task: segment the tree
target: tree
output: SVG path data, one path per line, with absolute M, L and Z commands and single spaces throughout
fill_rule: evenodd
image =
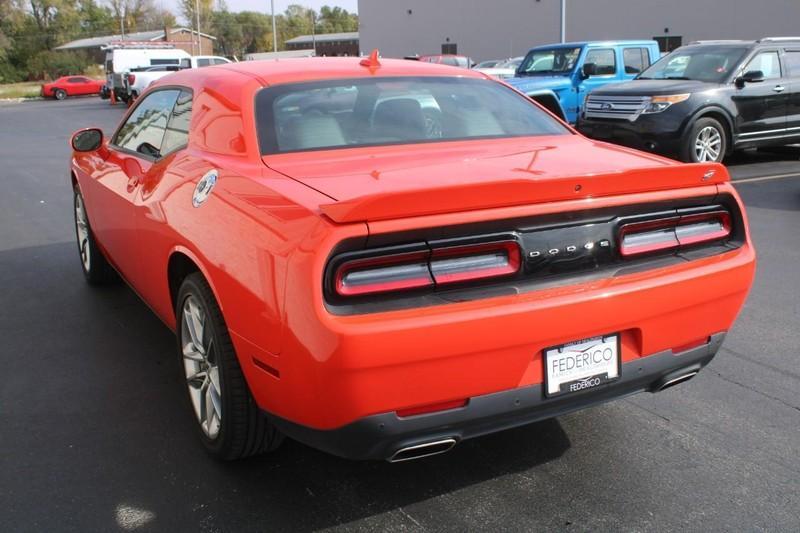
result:
M 358 30 L 358 15 L 350 13 L 346 10 L 339 7 L 321 6 L 319 17 L 317 24 L 317 32 L 323 33 L 353 32 Z
M 197 23 L 196 10 L 196 5 L 199 5 L 200 21 L 200 31 L 204 33 L 208 33 L 212 17 L 214 0 L 185 0 L 179 0 L 179 7 L 182 15 L 190 28 L 195 28 Z

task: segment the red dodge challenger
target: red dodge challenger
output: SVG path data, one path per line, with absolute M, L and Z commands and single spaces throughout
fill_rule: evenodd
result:
M 82 76 L 64 76 L 54 81 L 41 85 L 41 96 L 46 97 L 54 98 L 58 100 L 63 100 L 69 96 L 97 95 L 100 94 L 105 82 L 101 80 L 97 80 Z
M 520 93 L 479 73 L 435 64 L 380 59 L 328 58 L 242 63 L 182 71 L 159 80 L 139 99 L 108 139 L 96 128 L 74 134 L 71 168 L 78 247 L 84 275 L 93 286 L 122 277 L 176 334 L 188 396 L 203 445 L 218 458 L 235 459 L 275 449 L 285 435 L 342 457 L 401 461 L 444 452 L 462 440 L 552 417 L 641 391 L 658 392 L 692 377 L 713 359 L 744 302 L 754 275 L 755 257 L 742 204 L 723 165 L 685 164 L 584 138 Z

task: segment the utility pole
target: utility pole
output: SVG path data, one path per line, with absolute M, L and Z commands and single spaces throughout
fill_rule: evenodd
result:
M 124 26 L 125 12 L 124 5 L 120 7 L 120 22 L 121 36 L 121 40 L 125 41 L 125 31 Z
M 312 32 L 312 45 L 314 52 L 315 57 L 316 55 L 316 48 L 315 27 L 315 14 L 312 8 L 310 11 L 312 26 L 311 28 Z
M 271 6 L 272 23 L 273 41 L 273 52 L 277 52 L 277 41 L 276 24 L 276 20 L 274 6 L 274 0 L 270 0 Z
M 202 55 L 202 44 L 200 32 L 200 17 L 199 4 L 199 0 L 195 0 L 196 19 L 197 29 L 197 33 L 198 55 Z
M 561 22 L 560 39 L 561 43 L 566 42 L 566 0 L 561 0 Z

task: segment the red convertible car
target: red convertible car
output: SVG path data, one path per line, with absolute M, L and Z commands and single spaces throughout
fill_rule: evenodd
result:
M 78 247 L 85 278 L 94 285 L 122 277 L 176 334 L 189 401 L 203 444 L 216 457 L 231 459 L 273 450 L 285 435 L 342 457 L 402 461 L 442 452 L 463 440 L 558 415 L 637 392 L 657 392 L 691 378 L 713 358 L 746 298 L 754 274 L 755 256 L 743 207 L 723 165 L 684 164 L 585 138 L 511 87 L 482 74 L 440 65 L 372 57 L 328 58 L 242 63 L 182 71 L 157 81 L 136 103 L 107 140 L 99 129 L 85 129 L 74 134 L 71 168 Z
M 102 80 L 97 80 L 82 76 L 66 76 L 41 86 L 41 96 L 63 100 L 69 96 L 100 95 L 105 82 Z

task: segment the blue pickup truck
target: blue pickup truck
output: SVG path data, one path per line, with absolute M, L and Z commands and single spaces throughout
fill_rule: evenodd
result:
M 526 94 L 569 122 L 575 123 L 587 94 L 591 91 L 607 84 L 631 80 L 643 70 L 660 58 L 659 46 L 655 41 L 644 40 L 640 41 L 612 41 L 563 43 L 536 47 L 530 50 L 518 68 L 515 77 L 504 81 Z

